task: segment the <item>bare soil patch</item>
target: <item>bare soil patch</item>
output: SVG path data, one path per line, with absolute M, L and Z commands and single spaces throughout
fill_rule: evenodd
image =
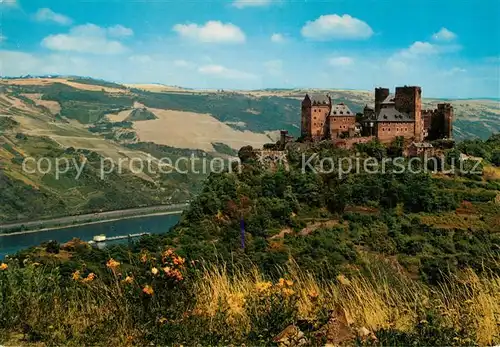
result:
M 150 142 L 181 148 L 201 149 L 207 151 L 214 151 L 212 143 L 224 143 L 233 148 L 238 149 L 246 145 L 250 145 L 254 147 L 260 147 L 266 143 L 272 142 L 269 135 L 260 133 L 255 133 L 248 131 L 238 131 L 221 122 L 209 114 L 202 114 L 190 112 L 168 110 L 148 108 L 148 110 L 154 113 L 159 119 L 137 122 L 135 122 L 133 126 L 141 141 Z
M 21 94 L 24 96 L 34 101 L 36 105 L 45 107 L 49 110 L 51 114 L 55 115 L 60 113 L 61 109 L 61 108 L 60 104 L 56 101 L 42 100 L 42 94 Z

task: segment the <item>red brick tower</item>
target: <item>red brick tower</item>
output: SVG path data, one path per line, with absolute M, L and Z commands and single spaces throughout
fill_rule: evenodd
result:
M 406 86 L 402 87 L 396 87 L 395 100 L 395 107 L 398 111 L 407 113 L 415 120 L 414 133 L 415 140 L 419 142 L 423 141 L 423 128 L 424 126 L 422 116 L 421 88 L 417 86 Z
M 327 95 L 316 94 L 318 95 L 306 95 L 302 103 L 301 128 L 301 135 L 306 139 L 316 141 L 324 139 L 327 135 L 329 125 L 327 121 L 332 106 L 330 97 Z

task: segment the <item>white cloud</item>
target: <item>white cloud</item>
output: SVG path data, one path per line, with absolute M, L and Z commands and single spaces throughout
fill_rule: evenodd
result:
M 35 17 L 36 20 L 42 22 L 52 22 L 63 25 L 69 25 L 72 23 L 72 19 L 62 14 L 57 13 L 48 8 L 41 8 L 36 12 Z
M 395 55 L 399 56 L 401 58 L 409 59 L 426 57 L 448 53 L 452 53 L 458 51 L 462 48 L 460 45 L 452 44 L 439 44 L 431 43 L 423 41 L 416 41 L 411 45 L 407 48 L 400 51 Z
M 439 50 L 437 46 L 428 42 L 416 41 L 411 46 L 406 49 L 405 49 L 400 52 L 401 56 L 409 58 L 412 58 L 418 56 L 436 54 L 440 51 Z
M 277 33 L 275 33 L 271 35 L 271 41 L 275 43 L 281 43 L 285 42 L 285 38 L 283 34 Z
M 442 27 L 438 32 L 433 35 L 433 39 L 437 41 L 450 41 L 454 40 L 457 36 L 456 34 L 446 28 Z
M 225 24 L 219 21 L 209 21 L 203 25 L 193 24 L 177 24 L 172 29 L 182 37 L 193 40 L 206 43 L 243 43 L 246 39 L 245 35 L 239 27 L 230 23 Z
M 174 66 L 182 68 L 190 68 L 194 67 L 195 64 L 191 62 L 181 59 L 177 59 L 179 60 L 175 60 L 173 63 Z
M 198 72 L 202 74 L 207 75 L 214 77 L 228 79 L 254 79 L 258 77 L 253 74 L 238 70 L 227 68 L 221 65 L 206 65 L 198 68 Z
M 129 59 L 131 62 L 143 64 L 149 63 L 153 61 L 153 59 L 148 55 L 132 55 L 134 56 L 130 56 Z
M 118 24 L 111 27 L 107 28 L 107 33 L 108 31 L 109 36 L 118 37 L 125 37 L 132 36 L 134 33 L 132 29 L 128 28 Z
M 235 0 L 232 4 L 233 4 L 233 6 L 240 9 L 248 7 L 260 7 L 267 6 L 272 3 L 272 0 Z
M 373 35 L 373 30 L 367 23 L 363 21 L 346 14 L 341 16 L 335 14 L 330 15 L 323 15 L 314 21 L 310 21 L 305 24 L 301 31 L 302 35 L 307 38 L 320 40 L 333 39 L 367 39 Z
M 18 4 L 17 0 L 0 0 L 0 6 L 1 6 L 16 7 L 18 6 Z
M 91 64 L 86 60 L 80 57 L 70 56 L 63 54 L 35 55 L 17 51 L 0 51 L 0 75 L 11 76 L 18 76 L 30 74 L 34 75 L 51 74 L 92 76 L 95 72 L 96 64 Z
M 42 46 L 55 51 L 72 51 L 81 53 L 104 54 L 117 54 L 125 52 L 127 49 L 121 42 L 108 39 L 109 29 L 103 28 L 93 24 L 85 24 L 72 28 L 68 34 L 58 34 L 45 37 L 42 41 Z
M 466 69 L 458 67 L 453 67 L 453 68 L 449 70 L 444 72 L 446 76 L 447 75 L 453 75 L 466 73 L 467 71 Z
M 264 67 L 266 68 L 268 73 L 272 75 L 281 75 L 283 72 L 283 62 L 280 60 L 271 60 L 264 63 Z
M 336 57 L 329 59 L 329 64 L 333 66 L 340 67 L 345 67 L 353 65 L 354 61 L 352 58 L 345 56 L 339 56 L 341 57 Z

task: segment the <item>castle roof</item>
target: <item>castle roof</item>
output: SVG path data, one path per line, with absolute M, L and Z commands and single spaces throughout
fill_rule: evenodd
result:
M 393 107 L 390 107 L 386 108 L 382 108 L 379 113 L 377 120 L 379 122 L 414 122 L 414 119 L 407 113 L 398 111 Z
M 393 94 L 389 94 L 386 99 L 381 103 L 384 104 L 394 104 L 395 102 L 395 95 Z
M 310 95 L 309 96 L 310 99 L 312 104 L 322 104 L 329 105 L 330 103 L 330 97 L 326 94 L 315 93 Z
M 418 148 L 433 148 L 433 145 L 431 143 L 423 142 L 414 142 L 410 145 L 415 147 Z
M 338 103 L 340 104 L 336 104 L 332 105 L 332 109 L 330 115 L 331 116 L 340 116 L 338 115 L 345 116 L 356 116 L 356 114 L 351 111 L 348 106 L 343 103 Z

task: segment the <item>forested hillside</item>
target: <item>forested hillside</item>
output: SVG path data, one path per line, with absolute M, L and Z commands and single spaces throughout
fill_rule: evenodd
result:
M 425 346 L 478 346 L 499 344 L 500 332 L 498 322 L 500 295 L 500 179 L 498 163 L 493 164 L 500 148 L 500 137 L 496 134 L 487 141 L 467 141 L 445 152 L 446 161 L 433 172 L 399 172 L 371 173 L 367 171 L 341 175 L 336 171 L 318 174 L 309 168 L 303 171 L 302 147 L 291 147 L 287 153 L 288 165 L 268 167 L 251 154 L 250 148 L 243 148 L 239 154 L 244 163 L 241 173 L 224 172 L 210 175 L 202 191 L 183 215 L 179 224 L 170 233 L 144 237 L 134 244 L 95 249 L 77 240 L 61 245 L 52 242 L 24 251 L 0 265 L 0 339 L 17 344 L 25 340 L 46 344 L 139 345 L 153 344 L 164 345 L 301 345 L 322 346 L 326 344 L 372 346 L 404 345 Z M 446 173 L 458 157 L 466 168 L 471 162 L 463 154 L 481 155 L 482 174 Z M 362 162 L 375 155 L 386 159 L 395 154 L 396 142 L 388 149 L 373 141 L 358 148 Z M 305 154 L 336 158 L 352 154 L 322 143 L 306 149 Z M 155 152 L 164 150 L 148 144 L 148 150 Z M 414 163 L 413 171 L 425 168 Z

